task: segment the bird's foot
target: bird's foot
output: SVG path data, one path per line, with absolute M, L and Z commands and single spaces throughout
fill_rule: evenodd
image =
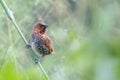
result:
M 26 48 L 31 48 L 31 46 L 32 45 L 28 44 L 27 43 Z
M 39 64 L 37 63 L 42 61 L 42 57 L 36 57 L 35 60 L 35 64 Z

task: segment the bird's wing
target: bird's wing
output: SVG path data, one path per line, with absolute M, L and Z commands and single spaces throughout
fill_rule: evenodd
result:
M 44 37 L 44 43 L 45 45 L 48 49 L 51 54 L 53 51 L 53 47 L 52 47 L 50 38 L 45 34 Z

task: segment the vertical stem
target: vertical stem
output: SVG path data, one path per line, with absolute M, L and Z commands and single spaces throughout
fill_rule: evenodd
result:
M 23 40 L 26 45 L 28 45 L 28 43 L 26 39 L 18 26 L 16 22 L 17 21 L 13 21 L 13 23 L 16 29 Z
M 26 39 L 18 26 L 14 18 L 14 16 L 11 10 L 9 9 L 4 1 L 5 0 L 0 0 L 0 2 L 2 6 L 5 11 L 5 13 L 6 13 L 8 17 L 14 25 L 19 34 L 23 40 L 26 45 L 28 44 L 28 43 Z M 45 70 L 40 62 L 38 62 L 38 64 L 43 73 L 47 80 L 49 80 L 49 76 L 47 74 Z M 34 52 L 34 51 L 33 50 L 33 52 Z
M 49 80 L 49 77 L 43 67 L 41 63 L 39 61 L 38 64 L 40 67 L 45 76 L 46 79 Z

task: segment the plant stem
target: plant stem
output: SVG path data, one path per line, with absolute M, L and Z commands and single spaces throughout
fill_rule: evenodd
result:
M 8 17 L 14 25 L 19 34 L 23 40 L 26 45 L 28 45 L 28 43 L 26 39 L 20 29 L 16 22 L 12 11 L 9 9 L 4 0 L 0 0 L 0 2 L 2 6 L 5 11 L 5 13 L 6 13 Z M 45 70 L 40 62 L 38 62 L 38 64 L 42 72 L 43 72 L 46 79 L 49 80 L 49 76 L 47 74 Z M 33 50 L 33 52 L 34 52 L 34 51 Z

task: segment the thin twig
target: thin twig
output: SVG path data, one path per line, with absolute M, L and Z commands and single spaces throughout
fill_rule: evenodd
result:
M 0 0 L 0 2 L 5 11 L 5 13 L 6 13 L 8 17 L 14 25 L 19 34 L 23 40 L 26 45 L 28 45 L 28 43 L 26 39 L 18 26 L 15 20 L 13 13 L 7 6 L 4 0 Z M 40 62 L 38 62 L 38 64 L 42 72 L 43 72 L 46 79 L 49 80 L 49 76 L 47 74 L 45 70 Z M 34 51 L 33 50 L 33 52 L 34 52 Z

